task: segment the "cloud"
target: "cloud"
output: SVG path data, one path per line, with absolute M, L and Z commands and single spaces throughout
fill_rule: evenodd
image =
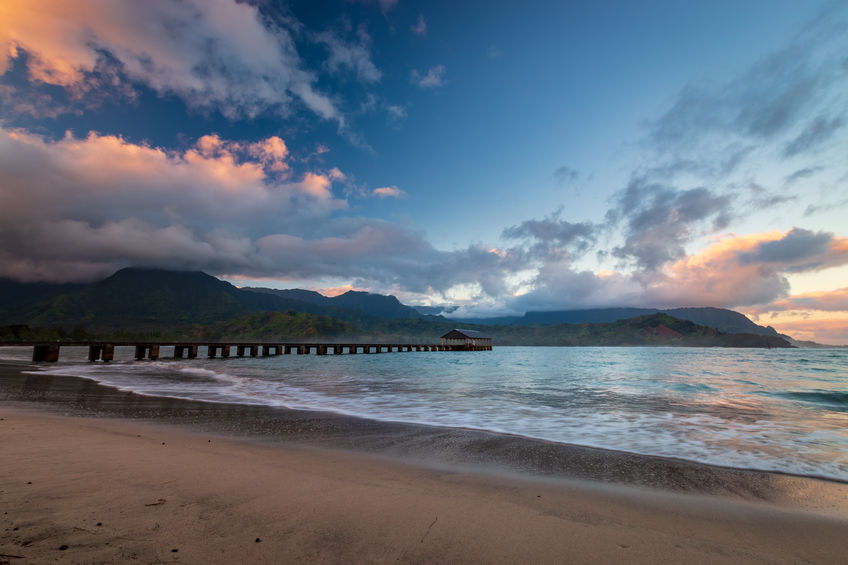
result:
M 174 256 L 174 261 L 194 265 L 197 258 L 209 257 L 208 253 L 181 254 L 180 248 L 224 249 L 238 241 L 248 240 L 282 223 L 295 225 L 346 207 L 346 201 L 334 197 L 330 186 L 339 176 L 334 172 L 306 172 L 293 179 L 286 159 L 289 153 L 282 139 L 274 136 L 252 143 L 231 142 L 214 135 L 202 136 L 194 146 L 181 153 L 129 142 L 117 136 L 101 136 L 93 132 L 83 139 L 69 135 L 55 142 L 24 131 L 0 129 L 0 230 L 4 244 L 3 271 L 21 277 L 42 275 L 63 261 L 83 260 L 112 267 L 115 263 L 152 263 L 157 256 L 146 248 L 156 241 L 173 243 L 157 249 Z M 72 274 L 57 268 L 51 276 L 61 278 Z M 33 265 L 29 275 L 23 272 L 24 265 Z M 227 263 L 244 264 L 228 258 Z
M 559 184 L 564 185 L 572 183 L 578 179 L 580 175 L 579 171 L 568 166 L 563 165 L 557 168 L 554 172 L 554 176 Z
M 570 257 L 572 253 L 585 251 L 595 241 L 596 233 L 596 227 L 588 223 L 572 223 L 560 218 L 561 210 L 541 220 L 528 220 L 516 225 L 505 228 L 502 233 L 503 239 L 518 240 L 523 240 L 529 243 L 529 252 L 534 259 L 548 258 L 552 256 L 563 257 Z
M 829 139 L 839 130 L 844 126 L 844 120 L 840 117 L 828 118 L 830 117 L 818 116 L 811 122 L 793 139 L 786 144 L 784 150 L 784 156 L 789 157 L 805 152 L 817 147 Z
M 640 305 L 640 285 L 630 277 L 616 273 L 597 273 L 586 270 L 576 270 L 569 262 L 553 261 L 542 265 L 532 283 L 532 290 L 516 296 L 507 301 L 507 311 L 519 314 L 529 311 L 561 310 L 599 307 L 628 306 Z
M 790 287 L 785 274 L 813 271 L 848 264 L 848 238 L 841 238 L 832 234 L 795 228 L 786 232 L 772 232 L 742 236 L 727 236 L 697 253 L 683 258 L 669 265 L 649 281 L 645 282 L 645 303 L 682 306 L 747 306 L 767 304 L 788 296 Z
M 796 339 L 838 344 L 848 344 L 848 287 L 829 291 L 802 293 L 785 297 L 766 304 L 745 309 L 745 313 L 759 323 L 767 323 L 790 335 Z
M 792 184 L 800 180 L 806 179 L 811 177 L 821 170 L 821 167 L 803 167 L 786 176 L 785 180 L 786 184 Z
M 343 182 L 347 180 L 346 175 L 339 169 L 334 167 L 327 174 L 328 178 L 332 181 L 339 181 Z
M 840 249 L 832 250 L 833 235 L 825 232 L 813 232 L 809 230 L 794 228 L 787 233 L 782 239 L 760 242 L 752 250 L 739 253 L 739 258 L 743 264 L 758 263 L 781 264 L 787 272 L 807 271 L 832 266 L 833 256 L 830 251 L 834 251 L 839 257 Z
M 497 297 L 507 290 L 503 280 L 520 265 L 521 257 L 496 253 L 477 245 L 450 252 L 436 250 L 420 232 L 379 220 L 336 214 L 347 207 L 347 201 L 335 196 L 333 183 L 347 180 L 339 169 L 295 171 L 285 141 L 275 136 L 252 142 L 231 141 L 210 133 L 184 151 L 171 151 L 93 132 L 83 139 L 68 135 L 54 142 L 25 131 L 0 128 L 0 256 L 0 275 L 22 280 L 87 281 L 108 275 L 121 267 L 134 265 L 180 269 L 199 269 L 215 274 L 248 277 L 274 277 L 280 280 L 336 280 L 374 290 L 400 288 L 411 293 L 444 293 L 458 285 L 477 285 L 482 293 Z M 374 193 L 382 197 L 402 196 L 400 189 L 389 185 Z
M 6 9 L 0 21 L 0 74 L 25 52 L 29 77 L 33 81 L 59 86 L 83 94 L 126 83 L 145 85 L 161 95 L 177 95 L 192 109 L 215 110 L 230 118 L 253 117 L 268 110 L 284 114 L 291 111 L 293 97 L 324 119 L 342 121 L 342 116 L 330 98 L 315 89 L 316 77 L 303 69 L 290 33 L 284 27 L 267 25 L 256 7 L 246 3 L 221 1 L 208 3 L 197 0 L 145 2 L 80 0 L 72 3 L 55 0 L 32 0 Z M 100 80 L 106 71 L 112 74 L 108 85 Z
M 789 310 L 771 309 L 767 306 L 743 310 L 744 313 L 757 323 L 770 325 L 781 333 L 787 334 L 798 340 L 811 340 L 820 343 L 839 345 L 848 345 L 848 310 Z
M 848 312 L 848 287 L 829 291 L 797 294 L 772 302 L 758 310 L 759 313 L 764 313 L 778 311 L 809 311 L 813 310 L 824 311 L 833 311 Z
M 808 205 L 803 214 L 804 217 L 808 217 L 824 211 L 832 211 L 832 210 L 848 206 L 848 199 L 842 199 L 838 200 L 816 205 L 812 204 Z
M 382 187 L 376 188 L 372 191 L 372 194 L 382 199 L 387 197 L 398 198 L 405 195 L 405 192 L 401 190 L 396 186 L 390 186 L 386 187 Z
M 729 82 L 699 86 L 690 84 L 679 93 L 671 108 L 653 124 L 651 134 L 654 143 L 662 149 L 682 146 L 690 148 L 702 145 L 706 136 L 718 133 L 723 135 L 732 134 L 755 139 L 769 139 L 778 134 L 786 132 L 810 111 L 816 109 L 823 89 L 832 85 L 833 78 L 812 62 L 811 46 L 805 43 L 795 43 L 752 65 L 745 73 Z M 831 121 L 818 115 L 815 120 Z
M 359 80 L 366 83 L 375 83 L 381 81 L 382 73 L 372 61 L 370 49 L 371 39 L 364 27 L 360 26 L 357 30 L 357 42 L 346 42 L 330 30 L 315 34 L 315 41 L 326 46 L 328 53 L 326 65 L 331 72 L 340 72 L 343 68 L 354 72 Z
M 607 225 L 614 228 L 623 222 L 624 244 L 613 248 L 613 255 L 622 259 L 633 259 L 640 268 L 653 272 L 669 261 L 677 260 L 685 255 L 685 245 L 695 234 L 695 228 L 708 223 L 711 229 L 722 229 L 728 224 L 732 215 L 732 199 L 728 196 L 718 194 L 704 187 L 680 190 L 651 181 L 644 177 L 634 177 L 625 189 L 618 194 L 615 206 L 607 212 Z
M 840 318 L 830 319 L 819 319 L 815 318 L 772 321 L 778 331 L 789 335 L 798 340 L 809 340 L 824 344 L 843 345 L 848 344 L 848 314 Z
M 848 104 L 848 76 L 843 65 L 846 42 L 844 10 L 832 4 L 819 19 L 813 22 L 785 46 L 755 62 L 731 79 L 687 85 L 674 97 L 668 109 L 648 124 L 647 135 L 639 146 L 641 165 L 631 173 L 629 184 L 615 195 L 606 216 L 609 233 L 621 232 L 624 242 L 612 248 L 611 255 L 636 268 L 635 276 L 649 282 L 667 266 L 686 257 L 687 246 L 700 237 L 722 232 L 732 221 L 747 214 L 801 200 L 801 196 L 785 192 L 785 188 L 817 175 L 825 178 L 842 166 L 845 144 L 840 134 L 845 125 L 844 115 Z M 783 178 L 784 191 L 771 188 Z M 806 214 L 815 213 L 820 207 L 809 205 Z M 783 245 L 790 245 L 799 234 L 793 234 Z
M 392 124 L 398 124 L 408 116 L 407 110 L 404 106 L 398 105 L 388 105 L 385 107 L 388 115 L 389 123 Z
M 532 248 L 507 250 L 513 275 L 520 269 L 529 269 L 527 277 L 516 286 L 504 286 L 513 291 L 491 315 L 508 313 L 517 314 L 529 311 L 627 306 L 654 307 L 708 306 L 742 308 L 755 315 L 796 305 L 808 308 L 839 310 L 846 306 L 846 291 L 799 296 L 798 302 L 792 302 L 787 273 L 810 271 L 848 264 L 848 238 L 796 229 L 791 231 L 724 236 L 696 254 L 685 256 L 654 272 L 634 271 L 630 272 L 594 271 L 578 268 L 569 254 L 532 253 Z M 544 240 L 578 241 L 583 235 L 574 235 L 580 231 L 565 225 L 565 232 L 557 232 L 555 222 L 529 223 L 508 229 L 521 234 L 539 233 Z M 808 249 L 812 259 L 799 253 L 801 247 Z M 466 309 L 464 315 L 474 314 Z
M 420 14 L 416 22 L 410 29 L 415 35 L 424 36 L 427 34 L 427 24 L 426 20 L 422 14 Z
M 796 228 L 787 232 L 770 232 L 740 236 L 730 235 L 721 238 L 696 254 L 685 256 L 652 273 L 636 271 L 628 273 L 576 269 L 569 256 L 549 257 L 542 261 L 529 283 L 527 291 L 506 301 L 507 309 L 514 312 L 595 307 L 630 306 L 653 307 L 710 306 L 735 308 L 746 307 L 753 313 L 762 313 L 789 307 L 791 303 L 813 308 L 819 305 L 824 309 L 841 309 L 845 304 L 846 292 L 803 296 L 806 302 L 788 303 L 790 286 L 785 274 L 811 271 L 848 264 L 848 239 L 824 233 L 815 233 Z
M 650 124 L 647 142 L 659 157 L 670 163 L 689 161 L 691 167 L 712 171 L 719 160 L 737 166 L 746 159 L 771 151 L 785 159 L 799 157 L 819 149 L 845 126 L 844 115 L 848 102 L 846 91 L 848 79 L 843 62 L 846 47 L 846 15 L 843 7 L 833 2 L 786 45 L 755 62 L 738 75 L 728 80 L 687 84 L 676 96 L 669 109 Z
M 383 13 L 386 14 L 397 6 L 399 0 L 377 0 L 378 3 Z
M 43 118 L 54 119 L 62 115 L 74 113 L 78 115 L 82 113 L 81 109 L 75 108 L 70 104 L 57 102 L 54 97 L 39 91 L 34 88 L 17 88 L 10 85 L 0 84 L 0 107 L 4 116 L 27 116 L 38 119 Z
M 410 293 L 431 294 L 445 293 L 457 285 L 480 285 L 481 291 L 492 296 L 499 296 L 504 292 L 503 279 L 511 267 L 510 258 L 502 257 L 479 246 L 470 246 L 466 249 L 448 252 L 436 250 L 421 234 L 390 223 L 375 220 L 349 219 L 325 225 L 320 237 L 310 238 L 284 234 L 272 234 L 258 239 L 255 244 L 263 265 L 272 265 L 274 270 L 288 277 L 313 280 L 317 277 L 328 277 L 373 290 L 401 287 Z
M 750 183 L 748 186 L 751 196 L 747 203 L 747 207 L 753 210 L 762 210 L 783 204 L 789 202 L 793 202 L 798 200 L 798 195 L 792 195 L 782 194 L 771 191 L 755 183 Z
M 411 82 L 422 88 L 437 88 L 443 86 L 445 82 L 444 76 L 446 72 L 446 69 L 444 65 L 437 65 L 427 70 L 427 72 L 423 74 L 416 70 L 411 71 Z

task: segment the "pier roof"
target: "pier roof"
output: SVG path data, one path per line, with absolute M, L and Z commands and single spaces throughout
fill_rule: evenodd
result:
M 476 330 L 458 329 L 454 329 L 440 337 L 443 339 L 491 339 L 491 337 L 482 333 L 482 332 Z

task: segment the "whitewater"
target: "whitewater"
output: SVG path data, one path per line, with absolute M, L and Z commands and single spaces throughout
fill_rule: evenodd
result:
M 499 347 L 487 352 L 409 352 L 373 355 L 282 355 L 274 357 L 204 358 L 185 360 L 134 361 L 132 348 L 116 348 L 116 361 L 109 364 L 85 362 L 87 349 L 67 347 L 58 364 L 31 366 L 30 371 L 88 378 L 102 384 L 142 395 L 331 412 L 369 419 L 484 430 L 573 444 L 682 459 L 724 466 L 780 472 L 848 481 L 848 349 L 773 349 L 582 347 Z M 0 360 L 27 362 L 32 348 L 0 347 Z M 162 358 L 173 354 L 165 347 L 161 353 Z

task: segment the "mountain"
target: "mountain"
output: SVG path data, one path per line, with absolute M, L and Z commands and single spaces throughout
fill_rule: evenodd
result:
M 26 324 L 33 327 L 88 328 L 93 330 L 144 331 L 169 324 L 176 325 L 208 324 L 225 321 L 257 312 L 298 312 L 334 318 L 369 331 L 381 331 L 388 320 L 423 319 L 427 317 L 400 303 L 396 297 L 352 291 L 336 297 L 327 297 L 315 292 L 304 290 L 240 289 L 231 284 L 204 273 L 135 268 L 125 268 L 101 281 L 85 285 L 32 285 L 8 282 L 6 286 L 9 291 L 0 304 L 0 325 Z
M 663 313 L 655 313 L 609 322 L 573 324 L 566 323 L 547 326 L 524 327 L 520 326 L 498 326 L 487 328 L 498 344 L 523 345 L 579 346 L 661 346 L 722 347 L 765 347 L 784 348 L 793 346 L 786 340 L 777 336 L 766 336 L 751 334 L 729 334 Z
M 20 304 L 43 300 L 65 293 L 72 291 L 82 286 L 77 284 L 59 284 L 43 283 L 39 282 L 35 283 L 24 283 L 3 278 L 0 278 L 0 312 L 16 307 Z
M 751 334 L 767 336 L 777 336 L 787 339 L 792 339 L 787 336 L 780 334 L 773 328 L 758 325 L 742 314 L 728 309 L 709 307 L 694 308 L 656 309 L 620 307 L 616 308 L 608 308 L 554 311 L 530 311 L 521 316 L 476 319 L 464 317 L 463 322 L 488 325 L 545 326 L 561 324 L 605 323 L 659 313 L 664 313 L 680 319 L 716 329 L 721 332 L 732 334 Z
M 426 317 L 414 308 L 402 304 L 396 297 L 359 291 L 350 291 L 334 297 L 328 297 L 316 292 L 300 289 L 281 290 L 265 288 L 244 287 L 242 290 L 271 295 L 284 298 L 295 299 L 330 308 L 339 308 L 349 310 L 356 310 L 371 316 L 393 319 L 419 318 Z
M 709 327 L 713 327 L 724 333 L 755 334 L 757 335 L 789 337 L 778 333 L 773 327 L 758 325 L 742 314 L 728 309 L 709 307 L 699 308 L 682 308 L 668 309 L 663 312 L 675 317 L 691 321 Z
M 206 340 L 221 340 L 225 339 L 242 340 L 331 340 L 337 337 L 354 333 L 355 329 L 351 325 L 332 318 L 297 312 L 289 311 L 285 312 L 262 312 L 251 314 L 234 319 L 207 325 L 196 329 L 197 337 Z
M 273 289 L 261 287 L 241 287 L 242 290 L 259 293 L 267 294 L 291 300 L 297 300 L 317 305 L 325 306 L 329 306 L 330 298 L 323 295 L 317 292 L 303 289 Z
M 75 286 L 62 293 L 33 294 L 28 298 L 0 309 L 0 320 L 6 324 L 23 323 L 34 326 L 87 326 L 118 329 L 131 328 L 137 329 L 164 324 L 180 324 L 207 323 L 231 319 L 251 312 L 296 309 L 301 303 L 241 291 L 231 284 L 201 272 L 184 272 L 153 269 L 125 268 L 99 282 Z
M 522 325 L 548 325 L 566 323 L 572 324 L 612 322 L 640 316 L 655 314 L 661 311 L 657 309 L 633 308 L 605 308 L 603 309 L 588 309 L 582 310 L 535 312 L 531 311 L 526 313 L 522 320 Z

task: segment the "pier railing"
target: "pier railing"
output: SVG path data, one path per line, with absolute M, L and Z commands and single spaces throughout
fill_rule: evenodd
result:
M 175 342 L 37 342 L 9 344 L 7 345 L 33 346 L 32 362 L 58 362 L 61 347 L 88 347 L 88 360 L 92 362 L 99 361 L 108 362 L 114 360 L 116 346 L 127 346 L 135 348 L 134 359 L 139 360 L 155 360 L 160 358 L 160 349 L 173 346 L 173 359 L 196 359 L 203 348 L 208 358 L 253 357 L 265 357 L 282 355 L 373 354 L 398 352 L 485 351 L 493 349 L 491 345 L 456 344 L 340 343 L 222 342 Z

